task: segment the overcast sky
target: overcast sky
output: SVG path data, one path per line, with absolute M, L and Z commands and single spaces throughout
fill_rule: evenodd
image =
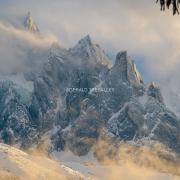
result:
M 152 81 L 159 82 L 162 86 L 164 82 L 172 83 L 173 89 L 177 89 L 180 95 L 180 82 L 179 77 L 180 73 L 180 16 L 172 16 L 170 10 L 164 13 L 159 11 L 160 7 L 154 2 L 157 0 L 22 0 L 0 0 L 0 22 L 8 22 L 13 24 L 17 24 L 21 22 L 24 15 L 29 11 L 31 11 L 33 17 L 39 27 L 41 32 L 45 35 L 51 35 L 56 36 L 61 45 L 68 47 L 72 46 L 81 38 L 87 34 L 91 35 L 93 41 L 101 45 L 109 55 L 113 59 L 118 51 L 124 50 L 128 50 L 129 55 L 134 59 L 147 82 Z

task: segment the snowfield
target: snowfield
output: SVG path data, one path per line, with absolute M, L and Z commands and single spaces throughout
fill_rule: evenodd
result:
M 0 144 L 0 179 L 3 180 L 26 180 L 50 180 L 77 179 L 85 179 L 85 177 L 78 172 L 73 170 L 68 167 L 61 165 L 57 162 L 43 156 L 31 155 L 28 154 L 15 148 L 8 146 L 9 145 Z
M 137 167 L 130 163 L 118 165 L 118 166 L 110 163 L 105 165 L 99 164 L 91 152 L 88 155 L 80 157 L 74 155 L 70 152 L 55 152 L 51 155 L 51 159 L 39 154 L 30 155 L 22 151 L 10 146 L 4 144 L 0 144 L 0 180 L 117 180 L 121 179 L 120 176 L 124 180 L 136 179 L 145 180 L 179 180 L 180 178 L 175 176 L 168 175 L 164 173 L 159 173 L 155 171 L 145 168 L 141 167 Z

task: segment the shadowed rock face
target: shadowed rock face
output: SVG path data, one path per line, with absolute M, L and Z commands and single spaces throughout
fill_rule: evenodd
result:
M 127 56 L 127 52 L 125 51 L 123 52 L 118 53 L 116 59 L 114 67 L 112 68 L 112 72 L 115 71 L 114 74 L 118 73 L 119 74 L 119 78 L 121 78 L 121 80 L 126 82 L 127 80 L 128 82 L 128 65 Z
M 87 153 L 96 142 L 100 134 L 102 128 L 107 130 L 108 134 L 119 140 L 129 141 L 141 145 L 148 145 L 152 143 L 159 142 L 164 144 L 175 152 L 180 153 L 180 135 L 179 131 L 180 125 L 180 121 L 178 117 L 167 109 L 163 101 L 160 88 L 153 83 L 148 86 L 144 83 L 142 78 L 136 67 L 135 63 L 128 57 L 126 51 L 118 53 L 116 59 L 115 64 L 112 66 L 111 62 L 99 45 L 94 44 L 89 36 L 84 37 L 75 47 L 68 50 L 54 45 L 48 50 L 49 56 L 41 61 L 39 72 L 33 65 L 28 70 L 23 72 L 25 79 L 33 84 L 33 90 L 29 91 L 11 80 L 4 79 L 0 81 L 0 137 L 3 142 L 11 144 L 20 144 L 22 148 L 27 148 L 39 142 L 42 137 L 46 134 L 51 141 L 50 146 L 50 150 L 60 150 L 66 147 L 78 155 L 83 155 Z M 37 27 L 32 20 L 29 13 L 26 24 L 33 31 L 39 31 Z M 90 88 L 99 88 L 101 91 L 94 91 Z M 67 90 L 71 87 L 71 91 Z
M 148 95 L 155 98 L 160 102 L 163 103 L 164 102 L 160 89 L 155 83 L 151 83 L 148 88 Z
M 112 71 L 116 71 L 113 73 L 117 74 L 118 73 L 121 80 L 126 82 L 127 80 L 130 83 L 136 83 L 143 84 L 143 80 L 134 63 L 134 62 L 127 57 L 127 52 L 125 51 L 121 51 L 123 52 L 119 52 L 117 55 L 114 67 L 113 66 Z

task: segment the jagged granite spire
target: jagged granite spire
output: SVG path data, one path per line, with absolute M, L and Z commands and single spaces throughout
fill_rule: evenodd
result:
M 116 57 L 115 66 L 116 67 L 118 67 L 120 76 L 123 81 L 129 80 L 128 79 L 127 64 L 127 52 L 125 51 L 121 51 L 123 52 L 119 52 Z
M 91 38 L 90 35 L 86 35 L 85 37 L 78 41 L 78 42 L 71 50 L 70 48 L 70 52 L 74 55 L 79 57 L 84 61 L 94 64 L 98 63 L 108 67 L 112 67 L 112 65 L 111 61 L 107 56 L 105 53 L 98 44 L 95 44 L 93 43 Z
M 39 29 L 35 22 L 34 21 L 32 17 L 30 12 L 28 12 L 26 16 L 24 21 L 24 25 L 25 29 L 26 29 L 31 32 L 35 33 L 39 33 Z
M 122 51 L 118 53 L 116 57 L 115 65 L 123 65 L 123 63 L 127 64 L 127 51 Z
M 148 90 L 148 95 L 155 98 L 156 99 L 161 103 L 164 103 L 163 97 L 161 93 L 161 91 L 158 85 L 153 82 L 149 85 Z
M 78 41 L 78 43 L 70 50 L 72 53 L 80 56 L 84 58 L 82 59 L 86 59 L 90 57 L 92 53 L 93 46 L 92 41 L 89 35 L 86 36 Z
M 143 84 L 143 80 L 139 72 L 136 67 L 135 63 L 131 60 L 128 58 L 127 53 L 126 51 L 122 51 L 117 54 L 115 63 L 111 71 L 115 73 L 115 74 L 119 74 L 119 79 L 123 81 L 127 81 L 131 83 L 134 83 Z
M 86 35 L 86 36 L 78 41 L 78 45 L 92 46 L 93 45 L 90 35 Z

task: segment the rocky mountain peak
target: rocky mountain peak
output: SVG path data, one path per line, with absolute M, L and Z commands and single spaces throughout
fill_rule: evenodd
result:
M 32 17 L 30 12 L 28 12 L 26 16 L 24 21 L 24 25 L 25 29 L 26 29 L 31 32 L 35 33 L 39 33 L 39 29 L 35 22 L 34 21 Z
M 107 56 L 104 51 L 99 45 L 93 43 L 90 36 L 88 35 L 86 36 L 80 40 L 78 42 L 74 47 L 70 49 L 70 51 L 73 55 L 77 56 L 85 62 L 87 62 L 95 65 L 100 64 L 109 67 L 109 68 L 113 66 L 112 65 L 111 61 Z
M 78 44 L 84 45 L 88 45 L 91 46 L 92 45 L 92 41 L 90 35 L 86 35 L 85 37 L 80 40 L 79 40 Z
M 74 53 L 81 53 L 79 52 L 83 53 L 81 52 L 86 52 L 90 54 L 93 48 L 93 44 L 90 36 L 88 35 L 78 41 L 78 43 L 70 50 Z
M 156 83 L 153 82 L 149 85 L 148 90 L 148 95 L 155 98 L 156 99 L 160 102 L 163 103 L 164 101 L 162 96 L 161 91 L 159 87 Z
M 143 84 L 143 80 L 134 62 L 135 61 L 133 61 L 129 59 L 126 51 L 122 51 L 117 54 L 115 63 L 113 67 L 112 71 L 115 71 L 115 74 L 119 74 L 120 79 L 123 81 L 127 81 L 131 83 Z
M 149 86 L 149 88 L 155 89 L 159 89 L 159 87 L 155 82 L 151 82 Z
M 115 65 L 117 65 L 124 66 L 122 65 L 127 64 L 127 51 L 122 51 L 118 53 L 116 57 Z

